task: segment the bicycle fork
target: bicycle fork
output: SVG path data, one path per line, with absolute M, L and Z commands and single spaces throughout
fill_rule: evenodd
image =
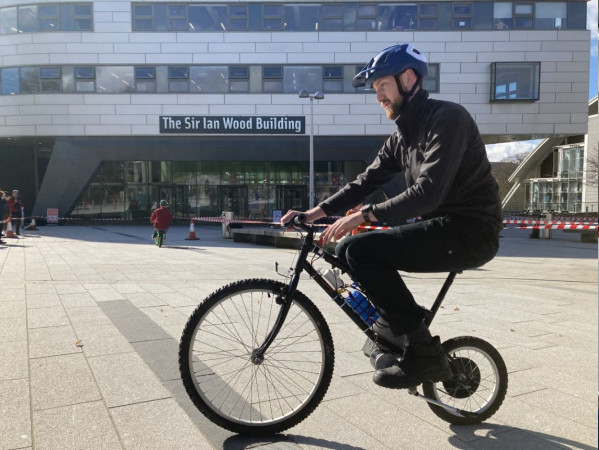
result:
M 291 300 L 297 288 L 303 267 L 311 246 L 313 236 L 309 235 L 306 240 L 301 249 L 290 283 L 283 288 L 276 298 L 276 303 L 281 306 L 273 327 L 261 345 L 252 351 L 250 358 L 253 364 L 260 365 L 264 360 L 264 355 L 282 328 L 291 306 Z

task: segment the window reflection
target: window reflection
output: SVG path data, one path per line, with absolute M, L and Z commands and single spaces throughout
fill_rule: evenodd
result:
M 133 67 L 129 66 L 98 66 L 96 72 L 97 93 L 125 93 L 134 92 L 134 74 Z

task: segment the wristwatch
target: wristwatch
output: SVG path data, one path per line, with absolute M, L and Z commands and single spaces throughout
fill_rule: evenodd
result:
M 373 210 L 373 204 L 367 204 L 362 207 L 360 211 L 363 217 L 365 223 L 366 222 L 370 222 L 371 220 L 369 213 Z

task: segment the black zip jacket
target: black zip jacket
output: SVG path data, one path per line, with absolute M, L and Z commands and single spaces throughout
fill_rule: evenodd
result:
M 452 102 L 429 99 L 427 91 L 420 89 L 395 121 L 399 129 L 389 137 L 370 166 L 353 181 L 319 205 L 328 215 L 343 211 L 358 204 L 379 187 L 389 181 L 399 172 L 404 172 L 408 188 L 400 194 L 374 206 L 372 211 L 379 221 L 391 224 L 399 224 L 415 217 L 429 218 L 442 216 L 461 217 L 480 220 L 491 227 L 497 234 L 502 228 L 502 213 L 497 183 L 492 175 L 484 144 L 474 121 L 465 108 Z

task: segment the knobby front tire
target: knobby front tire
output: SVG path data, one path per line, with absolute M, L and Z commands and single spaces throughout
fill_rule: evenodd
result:
M 501 356 L 493 346 L 484 340 L 471 336 L 451 338 L 442 345 L 450 357 L 450 365 L 454 376 L 450 380 L 436 383 L 428 382 L 423 383 L 423 392 L 425 396 L 439 401 L 447 405 L 461 410 L 462 414 L 458 415 L 440 406 L 428 403 L 432 411 L 440 418 L 450 423 L 458 425 L 468 425 L 477 424 L 489 418 L 497 412 L 505 398 L 508 385 L 508 373 L 504 362 Z
M 183 383 L 189 396 L 199 410 L 209 419 L 220 426 L 236 433 L 255 435 L 269 435 L 281 432 L 299 423 L 311 414 L 324 397 L 332 377 L 334 362 L 334 348 L 329 328 L 319 310 L 305 295 L 297 290 L 286 319 L 276 338 L 265 354 L 263 362 L 255 365 L 250 358 L 253 350 L 261 344 L 272 328 L 280 308 L 275 299 L 285 284 L 273 280 L 249 279 L 227 285 L 208 296 L 191 315 L 182 334 L 179 351 L 179 365 Z

